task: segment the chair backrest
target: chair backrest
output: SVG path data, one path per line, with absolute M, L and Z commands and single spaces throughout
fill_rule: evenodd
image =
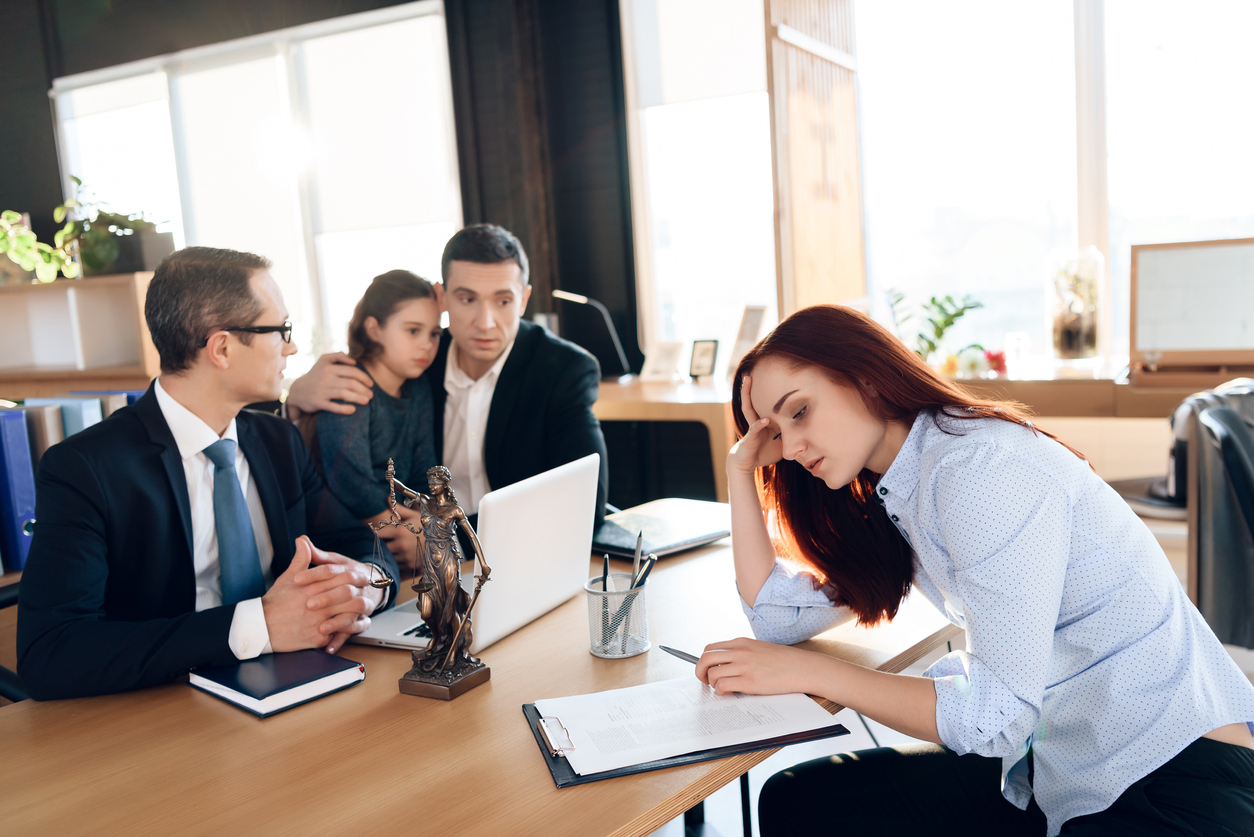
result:
M 1249 425 L 1235 410 L 1225 407 L 1214 407 L 1201 412 L 1199 419 L 1211 443 L 1216 446 L 1224 462 L 1226 478 L 1232 488 L 1248 529 L 1254 536 L 1254 438 Z
M 1228 396 L 1237 403 L 1211 405 L 1197 413 L 1190 442 L 1189 490 L 1190 590 L 1196 590 L 1195 603 L 1221 642 L 1246 648 L 1254 648 L 1254 444 L 1247 415 L 1254 393 Z

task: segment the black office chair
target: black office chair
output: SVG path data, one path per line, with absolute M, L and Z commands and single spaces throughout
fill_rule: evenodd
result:
M 26 700 L 28 696 L 20 679 L 16 673 L 4 666 L 0 666 L 0 696 L 10 701 L 15 702 Z M 20 581 L 0 588 L 0 609 L 17 605 Z
M 1250 532 L 1254 536 L 1254 437 L 1248 424 L 1235 410 L 1225 407 L 1214 407 L 1201 412 L 1199 419 L 1221 454 L 1225 468 L 1225 474 Z
M 1230 407 L 1212 407 L 1198 414 L 1199 468 L 1199 608 L 1221 641 L 1247 648 L 1254 647 L 1254 436 L 1246 419 Z

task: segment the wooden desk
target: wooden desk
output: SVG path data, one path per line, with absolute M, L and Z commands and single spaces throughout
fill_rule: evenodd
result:
M 698 652 L 708 642 L 748 633 L 732 581 L 730 550 L 719 546 L 664 560 L 648 585 L 652 650 L 631 660 L 602 660 L 588 653 L 587 605 L 581 595 L 487 650 L 482 657 L 492 668 L 492 681 L 449 703 L 400 695 L 395 681 L 410 666 L 408 653 L 350 645 L 345 654 L 367 665 L 367 680 L 355 687 L 263 721 L 181 682 L 122 695 L 41 703 L 27 701 L 0 708 L 0 786 L 6 833 L 306 834 L 380 832 L 399 828 L 428 834 L 511 835 L 647 835 L 770 755 L 759 753 L 557 790 L 520 709 L 528 701 L 692 675 L 693 667 L 657 650 L 659 642 Z M 868 631 L 844 625 L 813 641 L 814 646 L 857 662 L 891 671 L 901 670 L 959 632 L 920 597 L 905 606 L 894 624 Z

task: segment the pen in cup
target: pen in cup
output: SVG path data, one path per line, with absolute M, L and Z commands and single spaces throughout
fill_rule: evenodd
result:
M 639 573 L 643 547 L 643 530 L 639 530 L 633 562 L 632 577 L 633 583 L 637 577 Z
M 656 555 L 650 554 L 644 563 L 642 568 L 638 574 L 633 574 L 631 586 L 632 589 L 642 586 L 645 582 L 651 570 L 657 561 Z
M 602 636 L 608 636 L 610 627 L 608 597 L 602 596 L 602 612 L 601 616 L 602 626 Z M 604 553 L 603 563 L 602 586 L 602 593 L 609 593 L 608 581 L 609 583 L 609 555 Z

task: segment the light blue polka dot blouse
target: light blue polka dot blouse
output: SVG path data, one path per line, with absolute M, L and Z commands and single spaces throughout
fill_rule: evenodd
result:
M 1231 659 L 1184 592 L 1157 541 L 1124 501 L 1079 458 L 1047 437 L 1007 421 L 941 419 L 948 434 L 925 412 L 915 421 L 904 446 L 877 487 L 877 498 L 915 551 L 915 588 L 967 632 L 967 650 L 950 652 L 927 670 L 937 694 L 936 722 L 941 739 L 955 752 L 1002 758 L 1004 797 L 1024 809 L 1034 793 L 1053 837 L 1068 819 L 1104 810 L 1131 784 L 1162 765 L 1203 734 L 1225 724 L 1254 721 L 1254 687 Z M 852 617 L 815 589 L 812 578 L 777 565 L 747 614 L 757 638 L 785 644 L 798 642 Z M 1032 747 L 1035 786 L 1028 784 L 1026 754 Z

